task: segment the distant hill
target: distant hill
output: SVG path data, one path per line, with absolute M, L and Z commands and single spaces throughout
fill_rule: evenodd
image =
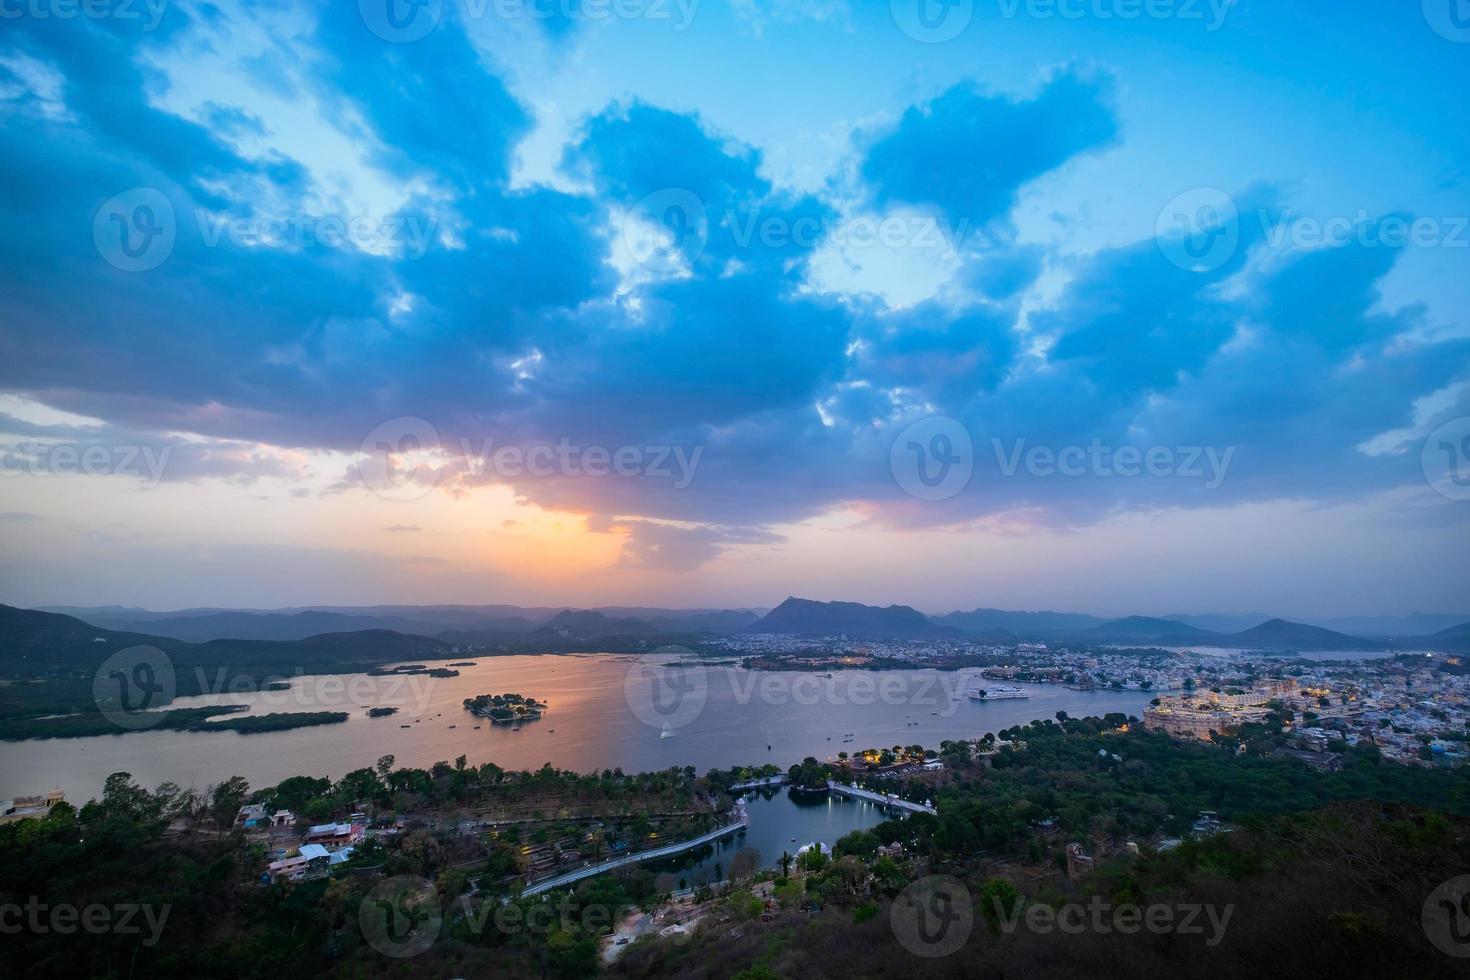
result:
M 1372 651 L 1385 648 L 1382 643 L 1315 626 L 1278 619 L 1272 619 L 1255 627 L 1238 633 L 1217 635 L 1208 638 L 1208 645 L 1230 648 L 1289 651 L 1358 650 Z
M 1218 633 L 1232 633 L 1242 631 L 1268 620 L 1274 617 L 1264 613 L 1230 614 L 1205 613 L 1201 614 L 1177 614 L 1171 613 L 1161 618 L 1181 623 L 1195 628 Z
M 437 638 L 452 643 L 499 642 L 509 637 L 524 636 L 540 625 L 524 617 L 515 616 L 485 620 L 473 628 L 463 629 L 447 629 L 436 634 Z
M 978 608 L 970 612 L 959 611 L 930 618 L 937 624 L 970 633 L 989 636 L 1001 633 L 1030 634 L 1054 633 L 1089 629 L 1105 623 L 1102 618 L 1086 614 L 1045 611 L 1011 611 L 988 608 Z
M 195 642 L 224 638 L 270 640 L 297 640 L 324 633 L 387 629 L 406 634 L 438 636 L 450 642 L 492 642 L 527 633 L 567 610 L 563 607 L 521 607 L 506 605 L 464 606 L 386 606 L 318 607 L 277 610 L 239 610 L 199 609 L 162 613 L 131 607 L 50 607 L 47 611 L 58 612 L 107 629 L 137 631 Z M 701 632 L 726 633 L 744 631 L 758 620 L 761 614 L 748 609 L 669 609 L 653 607 L 599 607 L 593 610 L 613 620 L 638 620 L 649 625 L 654 632 L 682 635 Z
M 288 614 L 237 612 L 225 612 L 151 620 L 138 624 L 151 634 L 196 642 L 227 638 L 236 639 L 292 641 L 323 634 L 379 629 L 386 629 L 401 633 L 431 635 L 441 632 L 443 627 L 432 622 L 393 617 L 376 617 L 312 611 Z M 106 625 L 113 625 L 104 617 L 95 617 L 93 621 Z
M 170 653 L 187 648 L 188 644 L 171 638 L 99 628 L 70 616 L 0 605 L 0 671 L 43 670 L 57 666 L 91 667 L 117 650 L 136 645 L 152 645 Z
M 455 643 L 476 642 L 498 644 L 513 641 L 526 645 L 541 640 L 556 648 L 564 647 L 567 641 L 592 641 L 615 637 L 628 638 L 650 638 L 654 637 L 687 638 L 699 633 L 722 634 L 746 631 L 758 620 L 757 614 L 747 610 L 708 610 L 682 615 L 658 615 L 651 618 L 632 616 L 614 616 L 601 609 L 563 610 L 542 623 L 534 623 L 522 617 L 493 620 L 473 629 L 446 630 L 438 634 L 439 639 Z
M 659 630 L 643 620 L 634 618 L 614 618 L 594 610 L 568 610 L 558 614 L 528 634 L 533 639 L 541 635 L 562 639 L 593 640 L 614 636 L 654 636 Z
M 1470 652 L 1470 621 L 1425 637 L 1409 638 L 1400 645 L 1406 648 L 1447 651 L 1452 652 Z
M 1331 619 L 1303 619 L 1299 621 L 1360 637 L 1387 637 L 1398 638 L 1423 637 L 1460 626 L 1470 620 L 1470 613 L 1414 613 L 1404 616 L 1365 616 Z
M 1168 638 L 1185 638 L 1185 642 L 1197 642 L 1217 635 L 1210 631 L 1197 628 L 1174 620 L 1141 616 L 1129 616 L 1110 621 L 1086 631 L 1083 635 L 1091 639 L 1103 642 L 1113 641 L 1132 642 L 1158 642 Z
M 181 653 L 186 661 L 201 660 L 212 663 L 227 663 L 237 667 L 289 663 L 298 665 L 389 662 L 446 653 L 452 649 L 450 644 L 438 639 L 416 635 L 406 635 L 382 628 L 341 633 L 329 633 L 291 641 L 221 639 L 190 646 Z
M 725 633 L 737 633 L 746 631 L 759 621 L 760 615 L 750 610 L 716 610 L 676 616 L 666 613 L 647 620 L 659 632 L 682 633 L 696 632 Z
M 897 605 L 878 607 L 849 602 L 825 602 L 789 597 L 750 628 L 750 632 L 808 635 L 838 635 L 898 638 L 913 638 L 944 635 L 953 631 L 937 625 L 912 607 Z
M 379 663 L 447 652 L 451 646 L 439 639 L 378 629 L 323 634 L 291 641 L 222 639 L 197 644 L 165 636 L 103 629 L 66 615 L 0 605 L 0 672 L 43 671 L 56 667 L 91 669 L 117 651 L 136 644 L 154 646 L 169 654 L 178 666 L 284 667 L 331 663 Z

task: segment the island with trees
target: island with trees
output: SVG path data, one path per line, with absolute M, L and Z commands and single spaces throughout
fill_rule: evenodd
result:
M 486 718 L 497 724 L 515 724 L 540 719 L 548 708 L 547 703 L 516 693 L 484 694 L 464 699 L 464 707 L 476 716 Z

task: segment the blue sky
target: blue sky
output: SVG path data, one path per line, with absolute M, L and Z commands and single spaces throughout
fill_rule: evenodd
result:
M 14 556 L 0 580 L 6 602 L 186 605 L 399 601 L 774 603 L 787 594 L 951 607 L 1068 607 L 1103 613 L 1261 610 L 1302 615 L 1464 609 L 1470 576 L 1470 314 L 1470 33 L 1460 0 L 1298 6 L 1238 0 L 892 0 L 666 0 L 374 0 L 337 4 L 104 3 L 87 16 L 55 0 L 8 6 L 0 40 L 0 156 L 8 176 L 0 273 L 0 524 Z

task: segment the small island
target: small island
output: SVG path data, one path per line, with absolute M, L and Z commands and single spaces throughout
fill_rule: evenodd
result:
M 280 731 L 297 728 L 344 722 L 348 720 L 348 712 L 317 711 L 313 712 L 290 712 L 253 715 L 219 721 L 209 721 L 188 726 L 188 731 L 231 731 L 241 734 L 250 734 Z
M 229 731 L 244 734 L 279 731 L 347 721 L 349 713 L 325 711 L 272 713 L 261 715 L 249 714 L 249 705 L 233 704 L 130 713 L 131 718 L 140 720 L 131 727 L 121 726 L 114 717 L 97 710 L 47 718 L 16 718 L 0 723 L 0 740 L 14 740 L 87 737 L 145 731 L 178 731 L 207 733 Z
M 442 667 L 431 668 L 421 664 L 413 664 L 389 668 L 375 668 L 367 671 L 368 676 L 394 676 L 425 675 L 437 678 L 447 678 L 459 676 L 459 671 Z
M 547 704 L 519 694 L 508 693 L 495 695 L 485 694 L 463 700 L 464 708 L 477 716 L 487 718 L 495 724 L 512 724 L 540 719 L 547 708 Z
M 388 716 L 395 714 L 400 710 L 396 707 L 373 707 L 368 710 L 367 715 L 372 718 Z

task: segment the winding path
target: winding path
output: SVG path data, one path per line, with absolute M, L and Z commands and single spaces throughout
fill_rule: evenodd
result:
M 714 841 L 727 835 L 746 828 L 749 819 L 742 810 L 735 822 L 690 840 L 618 857 L 556 876 L 528 886 L 521 893 L 523 897 L 531 896 L 568 885 L 583 879 L 628 865 L 648 860 L 670 856 Z

